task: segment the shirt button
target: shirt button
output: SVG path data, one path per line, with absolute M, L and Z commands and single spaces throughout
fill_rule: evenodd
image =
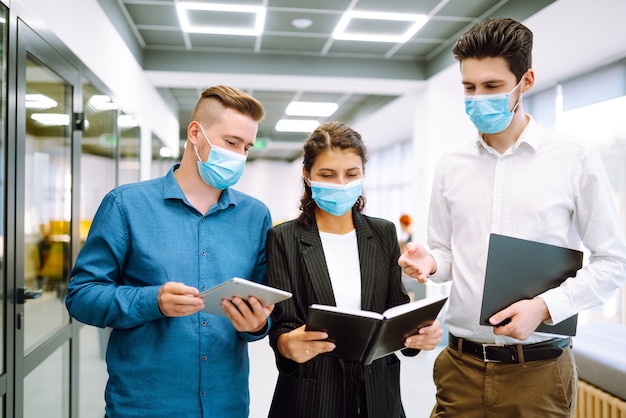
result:
M 201 396 L 205 396 L 206 394 L 206 392 L 205 391 L 201 391 Z
M 207 360 L 207 356 L 205 355 L 203 356 L 202 357 L 202 361 L 206 361 Z
M 206 251 L 202 250 L 204 251 L 201 251 L 201 255 L 204 256 L 206 255 Z
M 202 326 L 206 326 L 207 324 L 207 322 L 206 321 L 202 321 Z

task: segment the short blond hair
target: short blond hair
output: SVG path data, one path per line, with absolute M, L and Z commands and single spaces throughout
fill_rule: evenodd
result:
M 232 87 L 221 85 L 206 88 L 202 93 L 192 113 L 192 120 L 205 121 L 210 122 L 218 117 L 224 109 L 231 109 L 248 116 L 257 122 L 261 121 L 264 116 L 264 109 L 261 103 L 255 98 L 241 90 Z

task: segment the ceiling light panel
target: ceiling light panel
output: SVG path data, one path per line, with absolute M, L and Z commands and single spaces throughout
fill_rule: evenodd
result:
M 87 104 L 91 111 L 98 112 L 110 110 L 116 110 L 118 107 L 116 103 L 112 102 L 111 98 L 107 95 L 92 95 L 88 101 Z
M 59 104 L 56 101 L 47 96 L 40 94 L 25 94 L 25 107 L 28 109 L 32 109 L 43 110 L 53 108 Z
M 53 126 L 69 126 L 70 122 L 70 114 L 45 113 L 34 113 L 31 115 L 31 119 L 37 122 L 39 125 L 48 127 Z
M 124 114 L 118 116 L 117 123 L 118 123 L 118 127 L 122 129 L 126 129 L 136 127 L 140 124 L 134 119 L 132 115 Z
M 266 13 L 266 8 L 260 6 L 212 3 L 180 2 L 176 4 L 177 12 L 181 27 L 186 33 L 196 33 L 230 35 L 257 36 L 261 34 L 264 28 Z
M 371 12 L 365 11 L 346 11 L 335 28 L 332 35 L 334 39 L 343 40 L 378 42 L 405 43 L 428 21 L 427 15 L 415 14 Z

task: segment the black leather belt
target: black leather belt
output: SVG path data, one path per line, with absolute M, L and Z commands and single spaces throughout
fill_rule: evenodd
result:
M 559 357 L 564 350 L 571 346 L 571 338 L 557 338 L 543 342 L 532 344 L 523 344 L 507 345 L 484 343 L 477 343 L 449 334 L 449 347 L 454 350 L 474 356 L 486 362 L 519 363 L 532 361 L 553 359 Z

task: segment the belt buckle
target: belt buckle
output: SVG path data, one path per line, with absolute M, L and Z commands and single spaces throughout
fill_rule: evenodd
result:
M 481 344 L 482 346 L 483 360 L 485 363 L 492 362 L 501 362 L 500 360 L 496 360 L 487 358 L 487 348 L 490 347 L 504 347 L 504 344 L 487 343 L 483 343 Z

